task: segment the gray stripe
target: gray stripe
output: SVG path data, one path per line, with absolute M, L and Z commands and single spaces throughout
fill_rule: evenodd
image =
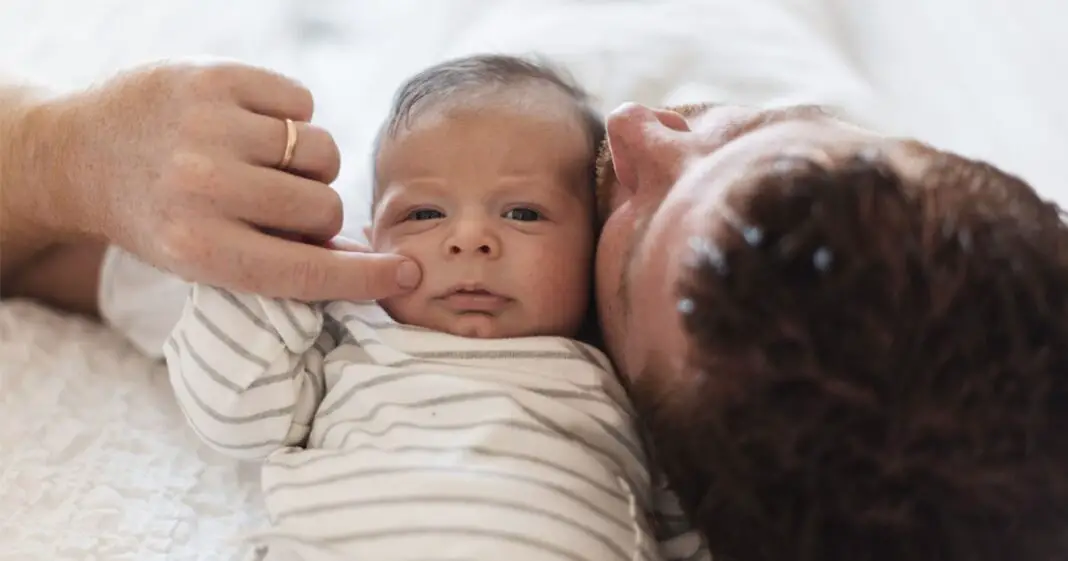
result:
M 328 415 L 345 406 L 356 392 L 366 390 L 381 385 L 404 380 L 409 378 L 426 377 L 452 377 L 452 375 L 431 371 L 408 371 L 406 372 L 397 372 L 373 377 L 350 387 L 322 410 L 321 415 Z M 582 401 L 614 405 L 611 400 L 580 392 L 575 392 L 564 390 L 544 390 L 529 388 L 523 388 L 534 394 L 553 399 L 573 399 L 577 401 Z M 505 392 L 496 392 L 501 395 L 505 395 Z
M 579 354 L 590 364 L 605 370 L 609 370 L 608 365 L 601 364 L 594 355 L 582 344 L 573 340 L 568 340 L 569 344 L 575 352 Z
M 567 340 L 571 347 L 578 353 L 582 355 L 587 362 L 603 370 L 618 381 L 619 377 L 610 363 L 606 364 L 599 362 L 597 357 L 583 344 L 577 341 L 571 340 Z M 625 391 L 621 386 L 615 385 L 611 385 L 611 387 L 606 387 L 605 391 L 616 405 L 621 409 L 628 412 L 629 414 L 633 414 L 633 408 Z
M 199 307 L 193 310 L 194 315 L 206 329 L 227 346 L 237 355 L 245 359 L 262 368 L 266 368 L 270 365 L 266 359 L 254 355 L 247 349 L 242 346 L 225 333 L 206 316 Z
M 317 333 L 304 330 L 294 311 L 291 307 L 290 302 L 285 300 L 279 300 L 280 306 L 286 318 L 293 330 L 300 334 L 304 341 L 313 340 L 317 339 Z
M 368 532 L 359 532 L 342 536 L 311 540 L 305 537 L 276 531 L 271 533 L 272 538 L 282 539 L 309 546 L 321 548 L 324 543 L 335 545 L 354 542 L 363 542 L 375 540 L 402 539 L 423 536 L 427 534 L 443 535 L 442 539 L 464 537 L 494 538 L 518 545 L 524 545 L 555 557 L 578 561 L 592 561 L 587 558 L 560 548 L 548 542 L 511 533 L 471 528 L 436 527 L 426 526 L 416 526 L 407 528 Z M 542 556 L 537 559 L 546 559 Z M 338 555 L 338 559 L 344 558 Z
M 372 437 L 379 438 L 385 436 L 398 428 L 417 428 L 421 431 L 459 431 L 488 426 L 505 426 L 520 431 L 525 431 L 538 434 L 559 440 L 578 443 L 581 447 L 599 454 L 619 475 L 625 479 L 630 488 L 642 488 L 630 477 L 630 471 L 612 453 L 601 448 L 590 442 L 577 438 L 572 435 L 547 430 L 543 427 L 536 425 L 522 423 L 518 421 L 476 421 L 471 423 L 430 426 L 408 422 L 399 422 L 391 424 L 379 432 L 364 431 L 352 426 L 342 442 L 347 442 L 350 436 L 357 433 Z M 318 438 L 318 442 L 326 442 L 329 434 L 336 427 L 352 423 L 347 420 L 332 425 L 327 429 L 326 434 Z
M 365 381 L 350 387 L 342 394 L 328 403 L 323 402 L 320 406 L 319 416 L 323 417 L 331 414 L 340 408 L 346 405 L 351 398 L 359 391 L 395 381 L 417 376 L 441 376 L 441 374 L 428 373 L 424 372 L 396 372 L 379 376 L 369 378 Z
M 265 496 L 271 496 L 284 491 L 297 491 L 334 484 L 348 482 L 357 479 L 382 475 L 406 475 L 423 473 L 455 475 L 462 473 L 473 473 L 483 477 L 491 477 L 524 483 L 553 492 L 583 506 L 628 532 L 633 528 L 629 520 L 621 520 L 590 501 L 577 495 L 571 490 L 550 482 L 517 474 L 480 469 L 470 466 L 405 466 L 351 470 L 310 481 L 280 483 L 269 488 L 265 486 L 263 490 Z M 271 462 L 268 467 L 282 467 Z
M 414 509 L 427 504 L 448 505 L 475 505 L 513 511 L 545 518 L 570 526 L 602 544 L 613 552 L 623 561 L 631 561 L 630 556 L 609 537 L 585 524 L 560 514 L 528 504 L 474 496 L 462 497 L 435 495 L 417 495 L 409 497 L 394 497 L 375 499 L 363 499 L 340 501 L 284 511 L 277 514 L 277 523 L 281 525 L 287 518 L 328 514 L 336 514 L 340 510 L 368 508 L 383 506 L 408 506 Z
M 596 416 L 591 415 L 591 418 L 597 423 L 621 445 L 626 449 L 637 463 L 644 465 L 646 456 L 641 446 L 640 442 L 635 442 L 617 428 Z
M 324 540 L 330 543 L 340 544 L 356 541 L 360 542 L 368 540 L 412 537 L 428 534 L 437 534 L 452 537 L 473 537 L 492 538 L 518 545 L 523 545 L 540 551 L 544 554 L 551 554 L 561 558 L 577 561 L 590 561 L 585 556 L 564 549 L 550 542 L 515 533 L 477 528 L 457 528 L 422 526 L 371 532 L 360 532 L 341 537 Z
M 282 416 L 293 413 L 294 405 L 290 405 L 282 408 L 262 411 L 251 415 L 241 416 L 230 416 L 224 415 L 207 405 L 193 389 L 185 375 L 178 376 L 182 381 L 184 387 L 195 404 L 208 416 L 222 423 L 235 425 L 240 424 L 244 424 Z
M 219 384 L 236 393 L 240 393 L 245 390 L 234 382 L 225 377 L 206 361 L 196 349 L 189 340 L 185 332 L 183 331 L 177 334 L 185 348 L 185 352 L 183 353 L 175 341 L 174 346 L 180 354 L 186 354 L 192 358 L 197 365 L 214 381 Z M 186 378 L 182 376 L 183 380 Z
M 392 321 L 374 322 L 365 320 L 356 313 L 351 313 L 340 316 L 337 320 L 343 324 L 353 321 L 374 330 L 384 330 L 388 329 L 415 332 L 430 332 L 430 329 L 418 326 L 397 323 Z
M 408 353 L 412 358 L 389 362 L 388 366 L 403 367 L 415 365 L 429 365 L 446 360 L 486 360 L 509 359 L 549 359 L 576 360 L 585 362 L 580 355 L 553 351 L 438 351 L 440 352 Z M 575 383 L 575 386 L 600 389 L 601 385 L 583 385 Z
M 414 366 L 431 367 L 441 364 L 444 359 L 420 358 L 408 358 L 404 359 L 382 363 L 383 365 L 397 368 L 401 368 Z M 586 385 L 577 383 L 573 381 L 568 381 L 573 385 L 580 388 L 597 390 L 601 389 L 599 385 Z
M 511 402 L 543 424 L 553 430 L 540 430 L 546 434 L 558 437 L 565 437 L 570 441 L 579 443 L 600 453 L 611 460 L 625 472 L 612 452 L 585 440 L 543 416 L 538 414 L 506 392 L 494 391 L 481 391 L 456 394 L 407 403 L 388 402 L 378 403 L 363 416 L 356 418 L 347 418 L 329 427 L 322 437 L 322 441 L 326 441 L 333 430 L 340 426 L 371 422 L 385 408 L 418 409 L 452 403 L 459 403 L 491 399 L 504 399 Z M 632 449 L 624 442 L 618 443 L 630 453 L 635 462 L 641 463 Z M 352 426 L 352 430 L 375 436 L 381 435 Z M 412 425 L 425 430 L 442 430 L 438 427 Z M 481 425 L 490 425 L 495 421 L 483 421 Z
M 464 351 L 436 351 L 414 352 L 408 353 L 414 357 L 429 359 L 472 360 L 512 360 L 537 359 L 582 360 L 581 355 L 565 351 L 545 351 L 501 350 L 468 350 Z
M 630 476 L 629 471 L 623 463 L 616 456 L 588 441 L 584 440 L 573 434 L 569 433 L 567 429 L 557 424 L 552 420 L 528 408 L 523 409 L 538 421 L 558 433 L 565 434 L 571 439 L 580 442 L 610 458 L 619 472 L 626 480 L 631 489 L 642 488 Z M 642 459 L 644 455 L 633 447 L 633 443 L 613 427 L 611 427 L 599 419 L 591 415 L 590 418 L 599 424 L 613 439 L 628 452 L 633 463 L 645 467 Z
M 294 372 L 282 372 L 282 373 L 259 377 L 250 384 L 249 389 L 264 387 L 275 383 L 292 381 L 294 377 Z
M 250 385 L 250 389 L 257 388 L 279 382 L 293 380 L 294 376 L 294 372 L 285 372 L 258 378 Z M 321 372 L 314 372 L 307 368 L 309 349 L 303 357 L 304 371 L 316 382 L 316 387 L 323 390 L 316 394 L 316 403 L 320 403 L 325 395 L 325 383 L 319 380 L 325 375 Z M 319 354 L 318 359 L 322 360 L 329 351 L 324 349 L 327 344 L 321 343 L 323 338 L 331 339 L 329 335 L 322 333 L 313 347 Z
M 480 428 L 489 426 L 506 427 L 521 431 L 531 432 L 559 440 L 576 443 L 601 455 L 626 481 L 631 488 L 640 488 L 630 476 L 628 470 L 610 453 L 591 443 L 556 432 L 548 430 L 540 426 L 527 424 L 516 421 L 478 421 L 470 423 L 436 426 L 428 426 L 407 422 L 399 422 L 389 425 L 379 432 L 361 430 L 353 427 L 348 434 L 344 437 L 342 445 L 346 444 L 353 434 L 361 434 L 372 437 L 382 437 L 396 429 L 405 428 L 410 428 L 428 431 L 451 431 Z M 352 424 L 346 420 L 329 427 L 324 435 L 319 438 L 320 443 L 325 442 L 330 432 L 339 426 Z
M 205 442 L 216 448 L 234 451 L 241 451 L 252 450 L 260 448 L 269 448 L 274 449 L 284 445 L 284 439 L 270 440 L 250 443 L 234 444 L 223 443 L 210 437 L 199 428 L 192 420 L 182 400 L 176 400 L 183 415 L 189 421 L 188 424 L 197 436 Z
M 263 331 L 269 334 L 278 341 L 283 342 L 275 328 L 254 312 L 232 293 L 227 291 L 219 290 L 215 291 L 232 305 L 253 324 Z
M 542 457 L 498 450 L 482 447 L 462 447 L 463 454 L 495 458 L 503 458 L 524 461 L 554 470 L 573 477 L 618 500 L 627 500 L 626 496 L 616 487 L 609 487 L 591 478 L 580 472 L 562 465 L 554 463 Z M 343 455 L 314 456 L 296 464 L 281 464 L 277 466 L 289 469 L 302 469 L 330 460 L 349 457 L 355 452 L 367 450 L 395 453 L 412 452 L 454 454 L 459 450 L 454 447 L 434 447 L 413 445 L 394 447 L 386 447 L 377 445 L 373 443 L 367 443 L 351 447 L 346 444 L 351 433 L 342 441 L 340 448 L 347 454 Z
M 234 392 L 240 394 L 246 390 L 222 374 L 204 359 L 188 339 L 184 331 L 178 334 L 186 348 L 186 352 L 190 355 L 201 369 L 209 375 L 213 380 Z M 248 389 L 258 388 L 280 382 L 292 380 L 292 373 L 287 372 L 274 375 L 259 377 L 250 384 Z M 178 348 L 177 343 L 173 343 L 176 351 L 181 352 Z

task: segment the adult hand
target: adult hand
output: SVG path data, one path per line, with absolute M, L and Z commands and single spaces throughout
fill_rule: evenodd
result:
M 33 114 L 30 128 L 35 138 L 48 142 L 34 151 L 44 190 L 29 213 L 57 232 L 103 236 L 152 264 L 189 280 L 272 296 L 308 300 L 347 299 L 379 299 L 404 292 L 418 284 L 421 274 L 417 264 L 400 256 L 353 251 L 353 246 L 325 244 L 341 231 L 343 215 L 339 195 L 328 185 L 339 174 L 339 153 L 330 133 L 310 123 L 314 99 L 305 87 L 276 73 L 237 64 L 175 64 L 142 68 L 119 76 L 95 89 L 49 101 Z M 278 169 L 287 145 L 286 118 L 297 123 L 297 142 L 287 167 Z M 295 238 L 321 243 L 299 243 Z

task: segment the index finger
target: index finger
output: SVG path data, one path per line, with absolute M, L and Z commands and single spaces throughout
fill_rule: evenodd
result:
M 421 271 L 414 261 L 396 254 L 370 253 L 337 250 L 274 237 L 238 223 L 220 222 L 205 235 L 211 240 L 226 240 L 225 244 L 214 242 L 205 246 L 205 253 L 200 260 L 201 282 L 276 298 L 288 298 L 306 301 L 345 300 L 368 301 L 399 295 L 414 289 L 421 280 Z

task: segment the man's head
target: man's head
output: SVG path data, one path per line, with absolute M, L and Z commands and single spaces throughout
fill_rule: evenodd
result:
M 592 161 L 605 129 L 582 91 L 548 66 L 508 56 L 479 56 L 449 61 L 430 68 L 409 79 L 398 92 L 376 146 L 373 223 L 367 235 L 375 250 L 399 253 L 415 259 L 423 269 L 423 282 L 415 292 L 383 301 L 383 305 L 397 320 L 470 337 L 507 337 L 531 335 L 576 335 L 587 315 L 595 235 Z
M 1068 550 L 1068 322 L 1068 233 L 1057 208 L 1040 200 L 1028 185 L 998 169 L 913 142 L 890 139 L 848 125 L 815 108 L 760 111 L 734 107 L 691 107 L 675 113 L 628 106 L 608 117 L 611 158 L 602 158 L 601 213 L 605 226 L 597 255 L 598 295 L 607 344 L 628 379 L 666 470 L 719 560 L 1055 559 Z

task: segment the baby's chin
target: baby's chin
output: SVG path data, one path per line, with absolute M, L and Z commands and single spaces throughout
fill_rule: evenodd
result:
M 444 326 L 443 330 L 456 336 L 472 338 L 491 339 L 510 337 L 502 328 L 499 318 L 481 314 L 470 314 L 459 316 L 446 323 L 450 325 Z
M 546 325 L 544 318 L 530 317 L 512 310 L 497 314 L 472 312 L 462 313 L 448 312 L 438 309 L 427 303 L 421 302 L 416 305 L 410 301 L 401 304 L 395 300 L 387 300 L 379 302 L 394 320 L 404 324 L 416 326 L 461 337 L 481 339 L 501 339 L 543 336 L 573 336 L 563 333 L 564 329 L 556 329 L 551 325 Z
M 462 337 L 484 339 L 501 339 L 527 337 L 545 335 L 537 326 L 517 324 L 514 317 L 509 321 L 504 318 L 492 316 L 493 315 L 472 313 L 445 318 L 438 318 L 438 325 L 427 327 Z

